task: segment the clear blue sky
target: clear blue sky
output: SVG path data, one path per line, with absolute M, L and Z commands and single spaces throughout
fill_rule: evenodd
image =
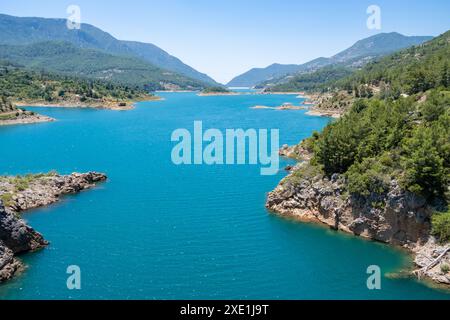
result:
M 437 35 L 450 29 L 450 0 L 428 0 L 424 1 L 412 0 L 307 0 L 225 0 L 128 0 L 124 1 L 106 0 L 70 0 L 16 0 L 12 1 L 0 0 L 0 12 L 17 16 L 66 17 L 66 7 L 71 4 L 80 5 L 83 23 L 90 23 L 110 33 L 119 39 L 140 41 L 154 43 L 200 71 L 208 74 L 220 82 L 226 82 L 233 77 L 254 67 L 264 67 L 275 62 L 282 63 L 303 63 L 320 56 L 330 56 L 348 47 L 358 40 L 379 32 L 388 32 L 395 31 L 408 35 Z M 382 31 L 369 30 L 366 26 L 367 7 L 374 4 L 381 8 L 382 20 Z

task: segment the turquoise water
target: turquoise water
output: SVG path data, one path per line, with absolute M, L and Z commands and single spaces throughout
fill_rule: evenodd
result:
M 19 174 L 31 172 L 44 172 L 55 169 L 61 173 L 96 170 L 107 173 L 110 181 L 93 190 L 65 198 L 58 204 L 28 213 L 23 217 L 52 243 L 48 248 L 40 252 L 23 256 L 28 268 L 23 275 L 0 287 L 0 299 L 82 298 L 87 299 L 212 299 L 232 298 L 241 299 L 413 299 L 450 298 L 448 294 L 427 287 L 412 280 L 383 278 L 381 291 L 369 291 L 366 286 L 366 270 L 369 265 L 380 265 L 384 274 L 397 270 L 408 263 L 405 255 L 386 246 L 331 231 L 320 226 L 292 222 L 268 214 L 264 207 L 266 193 L 274 188 L 285 173 L 281 172 L 276 176 L 260 176 L 260 166 L 174 166 L 170 157 L 173 144 L 170 140 L 171 132 L 178 128 L 192 128 L 194 120 L 202 120 L 204 128 L 280 128 L 280 143 L 293 144 L 325 126 L 329 120 L 318 117 L 308 117 L 301 111 L 251 110 L 252 105 L 277 106 L 285 102 L 298 102 L 295 96 L 273 95 L 198 97 L 193 93 L 162 94 L 164 101 L 140 103 L 134 111 L 120 112 L 102 110 L 38 108 L 39 112 L 56 118 L 58 122 L 0 128 L 0 174 Z M 66 267 L 79 264 L 82 274 L 82 291 L 69 291 L 66 287 Z

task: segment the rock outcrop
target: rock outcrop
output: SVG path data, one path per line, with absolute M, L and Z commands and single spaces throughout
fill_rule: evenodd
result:
M 6 211 L 1 200 L 0 201 L 0 282 L 10 279 L 15 273 L 23 267 L 21 262 L 15 258 L 15 254 L 19 254 L 24 252 L 35 251 L 42 248 L 49 243 L 43 239 L 43 237 L 32 228 L 28 226 L 25 222 L 12 213 Z
M 27 124 L 43 122 L 47 122 L 54 121 L 54 119 L 46 116 L 40 115 L 36 113 L 29 111 L 23 110 L 18 108 L 3 96 L 0 96 L 0 126 L 4 125 Z
M 20 109 L 16 109 L 18 110 L 13 112 L 7 113 L 0 113 L 0 126 L 4 126 L 24 124 L 30 124 L 48 122 L 52 122 L 56 120 L 53 118 L 28 111 L 24 111 Z
M 419 279 L 422 277 L 426 277 L 432 280 L 436 283 L 450 285 L 450 244 L 442 245 L 436 242 L 436 240 L 431 236 L 429 240 L 426 244 L 417 247 L 413 249 L 415 256 L 414 262 L 420 269 L 414 271 L 414 273 Z
M 93 172 L 83 174 L 75 173 L 68 175 L 49 174 L 41 175 L 36 175 L 22 178 L 24 183 L 19 180 L 22 190 L 17 192 L 17 179 L 13 178 L 5 178 L 0 181 L 0 195 L 7 193 L 10 195 L 11 200 L 6 203 L 7 211 L 15 212 L 19 212 L 51 204 L 58 201 L 61 195 L 80 192 L 80 191 L 94 187 L 99 182 L 106 180 L 106 176 L 104 174 Z
M 282 181 L 278 187 L 268 195 L 266 205 L 268 209 L 280 215 L 292 217 L 301 220 L 319 222 L 327 225 L 331 228 L 374 240 L 404 247 L 416 253 L 416 258 L 420 253 L 424 256 L 430 256 L 429 260 L 438 253 L 442 251 L 442 247 L 435 243 L 430 235 L 431 231 L 431 217 L 433 210 L 422 197 L 402 190 L 396 181 L 392 181 L 389 190 L 383 194 L 373 194 L 366 197 L 348 195 L 345 190 L 346 181 L 343 177 L 336 174 L 329 179 L 320 176 L 302 177 L 295 176 L 295 172 Z M 441 272 L 441 265 L 450 264 L 450 252 L 431 270 L 426 270 L 425 276 L 441 283 L 450 284 L 450 274 Z M 300 170 L 309 163 L 303 163 L 296 168 Z M 423 264 L 416 261 L 418 266 L 423 267 Z
M 0 283 L 10 279 L 19 271 L 23 268 L 23 264 L 15 256 L 22 253 L 38 251 L 49 244 L 42 235 L 26 224 L 26 222 L 19 217 L 19 212 L 51 204 L 59 200 L 59 197 L 64 194 L 75 193 L 93 187 L 97 183 L 106 180 L 106 175 L 94 172 L 83 174 L 75 173 L 67 176 L 63 176 L 56 174 L 34 175 L 19 178 L 15 177 L 2 177 L 0 180 L 0 197 L 9 199 L 6 205 L 0 199 Z
M 21 262 L 14 257 L 14 253 L 9 249 L 0 241 L 0 283 L 8 280 L 12 278 L 23 266 Z
M 279 155 L 285 157 L 301 161 L 309 161 L 312 157 L 312 153 L 305 149 L 302 145 L 303 144 L 298 144 L 293 146 L 285 145 L 282 146 L 279 151 Z

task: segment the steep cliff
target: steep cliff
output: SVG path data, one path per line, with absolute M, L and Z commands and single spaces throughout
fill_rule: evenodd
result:
M 308 173 L 308 161 L 296 166 L 296 170 L 283 180 L 275 190 L 268 195 L 266 207 L 279 215 L 291 217 L 304 221 L 320 222 L 335 229 L 370 239 L 404 247 L 414 253 L 416 257 L 416 265 L 422 268 L 421 275 L 432 279 L 440 283 L 450 285 L 450 275 L 443 266 L 450 265 L 450 255 L 446 251 L 448 246 L 440 245 L 431 235 L 431 217 L 434 211 L 424 198 L 410 192 L 402 190 L 396 180 L 392 180 L 387 191 L 381 194 L 371 194 L 367 196 L 359 196 L 348 194 L 345 176 L 335 174 L 329 179 L 320 174 Z M 430 263 L 444 254 L 434 266 L 425 270 Z
M 44 240 L 42 236 L 15 215 L 11 213 L 6 212 L 2 201 L 0 199 L 0 282 L 10 279 L 16 272 L 22 268 L 22 263 L 13 256 L 17 254 L 31 251 L 35 251 L 46 246 L 48 242 Z

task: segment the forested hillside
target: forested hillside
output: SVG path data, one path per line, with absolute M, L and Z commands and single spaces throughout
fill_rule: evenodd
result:
M 162 90 L 168 87 L 177 87 L 187 89 L 198 89 L 205 86 L 197 81 L 175 73 L 160 69 L 140 59 L 126 56 L 118 56 L 91 49 L 81 49 L 67 42 L 59 42 L 51 41 L 21 46 L 0 45 L 0 59 L 13 62 L 37 70 L 42 70 L 75 76 L 87 77 L 95 79 L 106 80 L 124 85 L 135 86 L 137 85 L 148 90 Z
M 425 91 L 440 86 L 448 87 L 450 82 L 450 31 L 447 32 L 432 40 L 419 46 L 410 48 L 389 56 L 375 63 L 370 63 L 364 68 L 353 75 L 335 83 L 334 86 L 339 89 L 343 89 L 354 92 L 359 97 L 359 89 L 363 86 L 369 87 L 374 86 L 381 90 L 381 96 L 398 98 L 401 93 L 410 95 Z M 369 92 L 361 96 L 370 96 L 373 92 Z
M 339 120 L 327 126 L 324 131 L 302 142 L 301 147 L 314 154 L 310 164 L 294 174 L 293 179 L 301 179 L 304 174 L 320 174 L 329 178 L 335 174 L 345 175 L 348 195 L 373 199 L 373 206 L 378 206 L 376 199 L 389 192 L 392 182 L 396 180 L 402 188 L 421 197 L 437 209 L 433 219 L 433 232 L 443 241 L 450 241 L 450 214 L 448 207 L 450 197 L 450 86 L 448 66 L 450 62 L 450 31 L 423 45 L 406 50 L 369 65 L 362 70 L 344 80 L 334 83 L 335 87 L 347 90 L 356 94 L 356 100 L 348 113 Z M 368 88 L 362 96 L 360 87 Z M 376 92 L 371 91 L 372 87 L 381 89 Z
M 119 85 L 105 81 L 70 77 L 41 72 L 33 71 L 6 63 L 0 64 L 0 97 L 2 97 L 2 101 L 31 102 L 38 101 L 50 103 L 61 103 L 68 102 L 78 104 L 78 103 L 113 102 L 128 101 L 141 99 L 152 98 L 146 91 L 138 87 L 132 87 Z
M 286 89 L 295 88 L 294 91 L 301 91 L 306 90 L 301 86 L 302 81 L 296 84 L 296 77 L 308 73 L 314 72 L 328 66 L 339 67 L 343 67 L 351 69 L 356 69 L 373 60 L 411 46 L 420 44 L 433 38 L 432 37 L 422 36 L 406 36 L 393 32 L 391 33 L 381 33 L 358 41 L 350 47 L 329 58 L 321 57 L 300 65 L 290 65 L 274 64 L 266 68 L 255 68 L 233 79 L 227 86 L 253 86 L 262 87 L 283 85 L 287 82 L 293 81 L 293 84 L 286 84 Z M 280 87 L 278 91 L 283 91 L 284 87 Z
M 339 90 L 346 90 L 350 92 L 354 92 L 356 96 L 369 96 L 374 93 L 373 88 L 368 90 L 368 86 L 376 86 L 375 90 L 383 90 L 383 94 L 394 95 L 410 92 L 418 92 L 414 88 L 410 90 L 404 87 L 407 85 L 416 85 L 418 90 L 426 89 L 426 85 L 433 81 L 432 78 L 437 75 L 432 73 L 445 66 L 441 66 L 442 56 L 449 53 L 445 38 L 448 39 L 448 34 L 444 34 L 428 42 L 411 47 L 375 61 L 368 62 L 361 70 L 349 68 L 344 68 L 338 64 L 320 69 L 314 72 L 307 74 L 298 75 L 286 82 L 270 87 L 269 91 L 330 91 L 330 89 Z M 427 74 L 423 74 L 425 83 L 411 84 L 411 79 L 419 79 L 423 72 L 417 64 L 426 59 L 430 64 L 435 62 L 439 65 Z M 385 83 L 391 83 L 388 87 L 384 86 Z
M 328 66 L 314 72 L 302 74 L 294 77 L 289 81 L 269 88 L 265 91 L 282 92 L 311 91 L 318 92 L 325 91 L 328 89 L 327 85 L 331 85 L 337 80 L 339 80 L 353 73 L 353 70 L 347 67 L 337 66 Z
M 51 41 L 61 42 L 62 41 L 67 42 L 80 49 L 91 49 L 117 56 L 127 56 L 133 58 L 138 58 L 158 68 L 177 73 L 201 83 L 207 83 L 210 85 L 218 85 L 215 81 L 206 75 L 197 71 L 153 44 L 136 42 L 122 41 L 115 38 L 107 32 L 88 24 L 82 24 L 80 28 L 71 30 L 66 27 L 66 20 L 62 19 L 50 19 L 34 17 L 17 17 L 0 14 L 0 44 L 15 45 L 27 45 Z

